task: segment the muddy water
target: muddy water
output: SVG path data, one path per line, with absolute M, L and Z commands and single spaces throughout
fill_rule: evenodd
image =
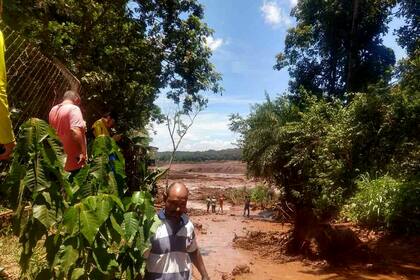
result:
M 283 263 L 277 263 L 266 258 L 261 257 L 259 253 L 244 250 L 233 247 L 232 239 L 236 236 L 245 235 L 247 230 L 274 231 L 280 232 L 288 230 L 289 226 L 260 219 L 255 213 L 251 213 L 251 219 L 242 217 L 241 209 L 233 207 L 225 211 L 224 215 L 214 214 L 190 217 L 195 224 L 201 224 L 203 229 L 201 234 L 198 230 L 197 237 L 205 263 L 211 279 L 222 279 L 222 275 L 231 273 L 235 266 L 240 265 L 249 265 L 251 273 L 243 274 L 235 277 L 236 280 L 255 280 L 296 279 L 301 280 L 324 279 L 334 280 L 347 279 L 365 280 L 370 279 L 374 280 L 403 279 L 420 279 L 420 278 L 405 277 L 398 275 L 387 275 L 375 273 L 368 273 L 351 270 L 336 271 L 332 272 L 321 268 L 309 265 L 299 261 Z M 204 210 L 205 205 L 198 201 L 191 201 L 188 206 Z M 198 272 L 194 270 L 193 279 L 201 279 Z

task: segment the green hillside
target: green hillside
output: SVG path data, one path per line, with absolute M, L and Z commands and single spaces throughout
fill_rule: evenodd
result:
M 176 152 L 175 161 L 181 162 L 190 161 L 196 162 L 200 161 L 217 160 L 241 160 L 241 149 L 222 149 L 224 150 L 219 150 L 197 151 L 193 152 L 185 151 L 180 151 Z M 157 159 L 160 161 L 169 161 L 172 152 L 157 152 Z

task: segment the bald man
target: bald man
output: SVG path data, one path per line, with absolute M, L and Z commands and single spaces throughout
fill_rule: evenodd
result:
M 188 189 L 183 183 L 173 183 L 167 190 L 165 197 L 165 209 L 157 213 L 161 223 L 151 240 L 152 246 L 147 262 L 145 280 L 188 280 L 192 279 L 192 264 L 194 264 L 200 273 L 203 280 L 209 279 L 201 254 L 198 247 L 194 231 L 194 226 L 186 214 L 186 209 L 188 198 Z
M 79 107 L 81 100 L 79 94 L 74 91 L 70 90 L 65 92 L 63 98 L 63 102 L 53 107 L 49 114 L 49 124 L 55 129 L 60 140 L 62 142 L 64 151 L 67 156 L 64 169 L 70 173 L 73 178 L 85 164 L 87 159 L 87 146 L 85 133 L 86 131 L 86 124 L 83 118 L 82 113 Z

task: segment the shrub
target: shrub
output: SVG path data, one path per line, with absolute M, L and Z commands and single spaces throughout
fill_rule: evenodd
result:
M 275 199 L 274 192 L 268 187 L 264 185 L 258 185 L 252 189 L 251 190 L 251 200 L 256 203 L 262 205 L 260 206 L 264 207 L 268 205 L 271 205 Z
M 128 196 L 126 192 L 124 160 L 115 142 L 109 137 L 98 137 L 93 144 L 92 161 L 88 164 L 70 181 L 67 173 L 63 171 L 62 150 L 54 131 L 43 120 L 31 119 L 21 126 L 13 161 L 5 186 L 10 196 L 11 205 L 15 212 L 16 221 L 14 229 L 23 248 L 20 258 L 22 272 L 21 279 L 138 279 L 145 268 L 144 252 L 149 248 L 149 240 L 157 223 L 151 195 L 146 191 L 138 191 Z M 35 271 L 31 268 L 31 260 L 40 245 L 45 252 L 45 263 Z M 28 203 L 33 207 L 28 216 L 24 216 L 23 209 Z M 146 183 L 151 184 L 159 176 L 155 176 Z M 115 155 L 115 160 L 109 161 L 110 154 Z M 148 189 L 148 186 L 139 186 L 139 189 Z
M 406 182 L 385 175 L 376 179 L 372 179 L 368 176 L 363 176 L 356 182 L 358 190 L 354 196 L 344 208 L 343 215 L 350 219 L 350 220 L 371 228 L 382 228 L 400 232 L 419 232 L 420 228 L 420 188 L 418 184 L 418 180 L 414 180 Z
M 233 188 L 229 189 L 226 193 L 227 198 L 232 202 L 232 204 L 236 205 L 244 203 L 246 195 L 250 195 L 250 191 L 245 188 L 247 187 L 242 187 L 244 188 Z

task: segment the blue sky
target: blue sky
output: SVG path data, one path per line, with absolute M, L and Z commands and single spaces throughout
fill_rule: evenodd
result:
M 234 147 L 237 136 L 228 129 L 228 118 L 231 113 L 238 113 L 245 117 L 250 111 L 252 104 L 263 102 L 265 98 L 265 91 L 272 97 L 283 93 L 287 90 L 289 77 L 286 70 L 278 71 L 272 69 L 275 62 L 275 55 L 284 49 L 284 41 L 287 31 L 294 23 L 294 19 L 289 16 L 291 9 L 299 0 L 202 0 L 205 7 L 205 21 L 215 32 L 212 38 L 208 39 L 207 43 L 213 50 L 212 61 L 223 77 L 222 85 L 225 90 L 222 95 L 208 94 L 209 104 L 205 111 L 199 114 L 194 124 L 181 143 L 179 150 L 200 151 L 211 149 L 217 150 Z M 152 145 L 158 147 L 160 151 L 171 150 L 170 138 L 167 129 L 164 125 L 154 125 L 153 130 L 157 133 L 153 137 Z M 397 19 L 390 23 L 390 31 L 384 39 L 385 45 L 394 49 L 397 59 L 404 56 L 404 51 L 396 44 L 393 29 L 401 25 L 401 20 Z M 169 112 L 173 107 L 170 102 L 162 95 L 157 102 L 164 112 Z

